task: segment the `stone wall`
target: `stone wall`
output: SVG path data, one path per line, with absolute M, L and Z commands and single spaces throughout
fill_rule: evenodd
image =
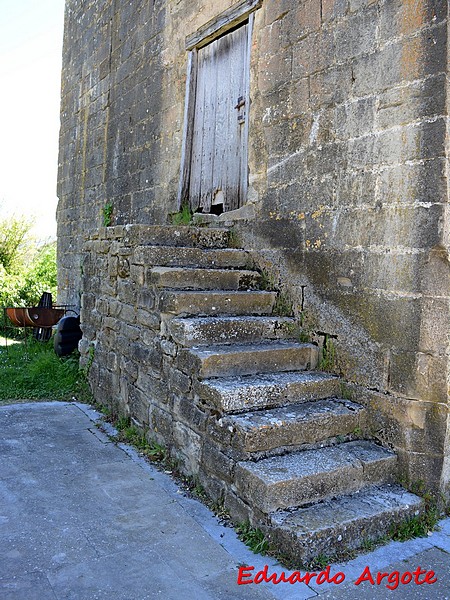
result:
M 447 433 L 449 369 L 449 312 L 448 205 L 447 4 L 438 0 L 265 0 L 255 14 L 251 62 L 249 150 L 249 198 L 255 217 L 234 224 L 245 246 L 254 250 L 260 265 L 272 273 L 293 300 L 296 312 L 304 309 L 311 334 L 332 337 L 336 350 L 335 371 L 362 388 L 369 389 L 381 437 L 404 453 L 411 478 L 429 468 L 435 483 L 448 484 Z M 77 304 L 84 285 L 83 318 L 87 341 L 93 336 L 111 350 L 97 356 L 92 382 L 112 394 L 119 388 L 118 365 L 132 377 L 131 357 L 117 358 L 114 347 L 152 336 L 155 316 L 145 308 L 147 290 L 143 263 L 132 266 L 139 287 L 139 304 L 127 280 L 119 278 L 113 286 L 102 275 L 106 269 L 120 269 L 122 255 L 106 259 L 109 241 L 96 241 L 95 257 L 101 246 L 106 253 L 86 269 L 82 285 L 83 244 L 102 226 L 104 206 L 112 204 L 112 224 L 167 222 L 169 214 L 177 210 L 187 58 L 184 38 L 235 2 L 157 0 L 146 2 L 67 0 L 62 97 L 58 216 L 60 301 Z M 147 406 L 150 389 L 159 379 L 141 379 L 128 406 Z M 162 357 L 160 346 L 151 346 L 133 360 L 159 368 Z M 105 388 L 106 370 L 111 383 Z
M 176 315 L 163 312 L 160 308 L 161 291 L 151 278 L 152 264 L 150 257 L 155 251 L 147 241 L 153 237 L 151 228 L 141 225 L 100 228 L 84 246 L 81 313 L 83 336 L 80 346 L 82 365 L 88 367 L 90 381 L 96 401 L 108 407 L 115 413 L 129 416 L 133 423 L 170 451 L 172 457 L 180 462 L 180 466 L 187 474 L 198 476 L 212 497 L 234 507 L 238 501 L 229 486 L 236 462 L 248 458 L 247 453 L 230 448 L 226 443 L 230 433 L 218 418 L 217 412 L 200 399 L 197 393 L 198 382 L 195 370 L 186 358 L 186 353 L 171 334 L 169 322 Z M 204 248 L 215 243 L 207 230 L 194 244 Z M 174 228 L 174 235 L 182 239 L 183 235 L 190 236 L 186 228 Z M 160 246 L 156 251 L 166 252 L 165 246 Z
M 409 477 L 413 480 L 427 467 L 437 475 L 436 461 L 445 461 L 449 379 L 449 298 L 447 136 L 447 5 L 440 2 L 390 0 L 385 2 L 306 2 L 296 9 L 296 2 L 267 3 L 260 15 L 255 41 L 261 52 L 253 52 L 250 171 L 257 216 L 251 228 L 240 227 L 243 241 L 262 255 L 261 265 L 273 268 L 298 305 L 305 307 L 311 329 L 334 336 L 338 371 L 347 379 L 373 389 L 382 439 L 409 454 Z

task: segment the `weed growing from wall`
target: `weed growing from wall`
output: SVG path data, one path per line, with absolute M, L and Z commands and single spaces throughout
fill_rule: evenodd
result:
M 269 550 L 269 543 L 263 532 L 259 529 L 251 526 L 251 525 L 248 521 L 246 522 L 237 524 L 235 528 L 239 538 L 242 541 L 256 554 L 266 554 Z
M 335 346 L 331 338 L 327 335 L 325 335 L 324 342 L 319 363 L 319 369 L 325 371 L 331 371 L 335 368 L 336 358 L 336 351 Z
M 176 213 L 171 215 L 171 219 L 172 225 L 179 226 L 189 226 L 192 222 L 192 213 L 188 205 L 186 204 L 182 206 L 180 211 Z
M 111 202 L 107 202 L 109 203 L 106 203 L 102 210 L 103 224 L 104 227 L 110 227 L 112 223 L 113 205 Z

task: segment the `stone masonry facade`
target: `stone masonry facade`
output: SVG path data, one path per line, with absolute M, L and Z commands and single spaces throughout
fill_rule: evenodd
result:
M 214 228 L 173 228 L 173 237 L 165 233 L 171 214 L 178 212 L 188 55 L 185 40 L 228 9 L 246 4 L 243 0 L 132 0 L 67 0 L 63 61 L 58 199 L 59 301 L 81 306 L 83 337 L 80 348 L 85 363 L 92 356 L 91 383 L 97 400 L 113 403 L 162 442 L 173 448 L 188 472 L 211 474 L 204 482 L 215 496 L 225 493 L 237 461 L 248 458 L 228 450 L 211 425 L 211 416 L 192 379 L 192 357 L 188 360 L 166 314 L 180 314 L 164 305 L 154 267 L 178 262 L 156 254 L 155 246 L 219 249 L 238 244 L 249 257 L 230 268 L 258 270 L 290 302 L 286 317 L 301 324 L 303 335 L 334 358 L 326 368 L 344 384 L 347 397 L 363 405 L 364 417 L 354 427 L 396 453 L 401 477 L 410 483 L 420 481 L 449 498 L 449 337 L 450 307 L 448 149 L 448 4 L 441 0 L 277 0 L 247 1 L 254 19 L 250 55 L 248 159 L 248 195 L 244 207 L 212 219 Z M 223 244 L 214 232 L 232 226 L 234 243 Z M 290 339 L 279 325 L 262 337 Z

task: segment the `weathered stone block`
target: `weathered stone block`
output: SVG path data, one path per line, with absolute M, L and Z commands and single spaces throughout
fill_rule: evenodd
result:
M 329 22 L 337 18 L 343 17 L 346 13 L 348 9 L 349 4 L 349 0 L 322 0 L 322 21 L 325 23 Z
M 345 20 L 343 20 L 336 26 L 335 33 L 335 49 L 337 62 L 341 62 L 349 59 L 353 59 L 362 54 L 366 54 L 376 49 L 376 37 L 378 24 L 377 11 L 377 7 L 374 6 Z
M 139 308 L 136 314 L 136 320 L 139 325 L 149 328 L 156 331 L 160 329 L 161 317 L 159 312 L 149 312 L 146 310 Z
M 420 203 L 435 203 L 437 199 L 445 197 L 446 182 L 443 169 L 444 163 L 443 158 L 429 159 L 424 163 L 394 165 L 376 174 L 376 202 L 380 207 L 386 204 L 407 203 L 413 201 Z
M 310 105 L 313 110 L 317 110 L 323 106 L 330 106 L 344 102 L 351 95 L 352 81 L 352 73 L 350 65 L 341 65 L 333 66 L 323 71 L 316 73 L 309 78 L 309 99 Z M 303 105 L 303 110 L 309 106 Z
M 396 463 L 395 455 L 369 442 L 349 442 L 337 446 L 305 451 L 261 460 L 256 463 L 248 462 L 240 462 L 236 467 L 236 483 L 238 491 L 244 500 L 257 507 L 266 514 L 279 509 L 299 506 L 341 493 L 353 491 L 371 483 L 379 483 L 394 478 Z
M 131 416 L 139 423 L 139 426 L 144 427 L 148 426 L 149 420 L 148 411 L 150 403 L 150 399 L 139 389 L 132 384 L 128 384 L 128 402 Z
M 202 434 L 205 430 L 205 426 L 208 416 L 207 412 L 190 397 L 187 395 L 182 394 L 173 396 L 173 408 L 174 416 L 183 422 L 198 433 Z
M 157 438 L 166 446 L 173 444 L 173 419 L 170 413 L 156 405 L 150 402 L 149 409 L 149 415 L 148 419 L 152 434 L 155 434 Z M 150 435 L 149 437 L 155 437 L 154 435 Z
M 136 383 L 136 387 L 154 404 L 167 404 L 169 397 L 168 391 L 165 382 L 158 379 L 154 376 L 147 374 L 140 364 L 140 369 Z
M 177 355 L 177 347 L 174 343 L 167 340 L 162 340 L 160 344 L 161 350 L 163 353 L 169 356 L 174 357 Z
M 376 99 L 373 97 L 343 104 L 337 107 L 335 113 L 336 133 L 339 138 L 344 139 L 352 138 L 371 133 L 374 127 Z
M 270 314 L 276 298 L 276 294 L 272 292 L 267 292 L 255 291 L 249 292 L 229 291 L 164 291 L 160 293 L 158 306 L 161 311 L 165 313 L 192 315 L 251 314 Z
M 339 393 L 339 379 L 327 373 L 301 373 L 274 373 L 270 375 L 260 375 L 242 378 L 225 378 L 208 380 L 195 384 L 195 390 L 201 399 L 209 403 L 222 412 L 242 412 L 246 410 L 276 406 L 286 403 L 311 400 L 333 396 Z
M 442 73 L 429 78 L 407 85 L 388 90 L 380 96 L 377 108 L 376 119 L 378 128 L 383 129 L 398 125 L 404 125 L 426 117 L 432 118 L 435 115 L 440 115 L 445 113 L 445 86 L 444 81 L 445 77 Z
M 134 381 L 138 378 L 139 366 L 135 361 L 131 360 L 124 356 L 120 356 L 120 369 L 121 373 L 125 373 L 129 379 Z
M 155 297 L 153 291 L 149 289 L 145 288 L 141 288 L 138 292 L 137 297 L 137 303 L 139 307 L 144 309 L 149 310 L 153 309 L 155 305 Z
M 144 271 L 143 267 L 139 265 L 135 265 L 131 264 L 130 269 L 130 277 L 135 284 L 139 286 L 143 286 L 145 281 Z
M 318 33 L 314 33 L 306 37 L 293 47 L 292 52 L 292 75 L 295 80 L 321 71 L 328 67 L 329 57 L 334 55 L 335 51 L 335 46 L 334 35 L 329 31 L 325 30 Z
M 401 35 L 407 35 L 415 32 L 431 23 L 440 23 L 446 16 L 445 3 L 437 2 L 430 2 L 427 0 L 419 0 L 415 6 L 415 10 L 411 11 L 401 0 L 394 0 L 380 7 L 380 16 L 379 35 L 382 42 L 390 40 L 394 37 Z
M 193 373 L 202 378 L 236 376 L 258 373 L 286 371 L 298 371 L 308 369 L 313 369 L 317 366 L 318 358 L 318 348 L 311 344 L 303 344 L 282 341 L 284 342 L 261 343 L 252 345 L 212 346 L 205 348 L 194 348 L 180 351 L 177 363 L 179 368 L 187 373 Z
M 128 304 L 122 303 L 120 311 L 120 319 L 129 324 L 134 324 L 136 321 L 136 308 L 133 306 Z
M 184 457 L 185 467 L 191 474 L 195 474 L 198 472 L 200 465 L 203 441 L 201 436 L 196 433 L 190 428 L 179 422 L 175 422 L 173 426 L 173 434 L 174 442 L 178 449 L 178 453 L 182 453 Z
M 226 483 L 230 483 L 233 481 L 234 469 L 234 462 L 224 454 L 218 450 L 217 446 L 207 441 L 205 441 L 202 448 L 201 463 L 202 469 L 208 473 L 211 473 L 215 475 L 222 481 Z
M 232 445 L 248 452 L 264 452 L 279 448 L 290 448 L 305 444 L 315 444 L 337 436 L 345 436 L 359 429 L 364 415 L 364 409 L 360 406 L 349 401 L 334 399 L 328 399 L 291 405 L 284 407 L 242 414 L 223 418 L 223 428 L 234 430 Z

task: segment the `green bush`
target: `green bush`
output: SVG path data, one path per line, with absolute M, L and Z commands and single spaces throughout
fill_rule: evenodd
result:
M 0 220 L 0 306 L 29 306 L 36 305 L 44 291 L 51 292 L 55 300 L 57 291 L 56 266 L 56 242 L 40 243 L 30 237 L 29 233 L 32 223 L 23 217 L 15 218 Z

